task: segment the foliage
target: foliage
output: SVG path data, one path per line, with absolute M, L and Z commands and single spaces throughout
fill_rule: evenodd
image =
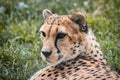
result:
M 112 68 L 120 73 L 120 33 L 119 35 L 120 29 L 120 17 L 119 19 L 120 13 L 120 5 L 119 7 L 120 0 L 64 0 L 66 1 L 60 0 L 5 0 L 1 0 L 0 3 L 0 80 L 18 80 L 22 79 L 24 80 L 29 79 L 31 75 L 38 70 L 46 66 L 46 64 L 43 64 L 40 55 L 40 50 L 42 43 L 39 38 L 39 28 L 42 22 L 42 18 L 41 14 L 43 9 L 47 8 L 51 10 L 60 14 L 66 14 L 73 13 L 79 11 L 80 11 L 86 14 L 88 23 L 94 31 L 95 34 L 102 47 L 104 55 L 107 60 L 108 64 L 110 64 Z

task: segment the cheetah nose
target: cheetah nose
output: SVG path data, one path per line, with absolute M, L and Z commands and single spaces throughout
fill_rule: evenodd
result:
M 49 57 L 51 55 L 52 51 L 48 52 L 49 51 L 41 51 L 42 53 L 45 57 Z

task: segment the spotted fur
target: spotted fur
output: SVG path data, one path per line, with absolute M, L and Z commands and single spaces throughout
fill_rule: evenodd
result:
M 43 42 L 43 46 L 41 50 L 41 55 L 44 61 L 45 60 L 49 65 L 49 66 L 37 72 L 32 76 L 30 80 L 120 80 L 120 75 L 118 74 L 114 71 L 107 65 L 106 61 L 103 56 L 100 46 L 91 30 L 88 26 L 86 22 L 84 14 L 83 14 L 79 12 L 72 15 L 61 15 L 53 14 L 50 10 L 46 9 L 43 11 L 44 24 L 41 26 L 40 30 L 41 34 L 41 38 Z

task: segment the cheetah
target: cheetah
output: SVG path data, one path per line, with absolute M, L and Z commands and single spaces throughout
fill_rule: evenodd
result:
M 78 12 L 71 15 L 63 15 L 53 14 L 50 10 L 46 9 L 44 9 L 42 13 L 43 14 L 44 22 L 41 27 L 40 29 L 41 39 L 43 43 L 43 46 L 41 50 L 41 56 L 44 62 L 45 60 L 49 65 L 49 66 L 35 73 L 30 79 L 31 80 L 120 80 L 120 75 L 118 74 L 114 71 L 107 65 L 106 61 L 103 56 L 100 45 L 99 44 L 96 40 L 96 38 L 93 33 L 92 31 L 87 24 L 84 13 Z

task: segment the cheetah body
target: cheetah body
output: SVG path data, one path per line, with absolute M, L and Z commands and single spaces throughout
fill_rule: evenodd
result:
M 102 53 L 100 46 L 91 30 L 88 27 L 86 23 L 85 16 L 81 13 L 76 13 L 72 15 L 62 15 L 52 14 L 52 12 L 47 9 L 46 8 L 43 12 L 43 16 L 45 20 L 44 19 L 44 24 L 41 26 L 40 31 L 42 35 L 43 47 L 41 50 L 43 53 L 41 53 L 42 58 L 50 64 L 51 65 L 37 72 L 32 76 L 30 80 L 120 80 L 120 75 L 118 74 L 114 71 L 107 65 Z M 44 52 L 45 54 L 45 51 L 49 52 L 49 55 L 43 54 Z M 51 50 L 51 54 L 50 52 Z

